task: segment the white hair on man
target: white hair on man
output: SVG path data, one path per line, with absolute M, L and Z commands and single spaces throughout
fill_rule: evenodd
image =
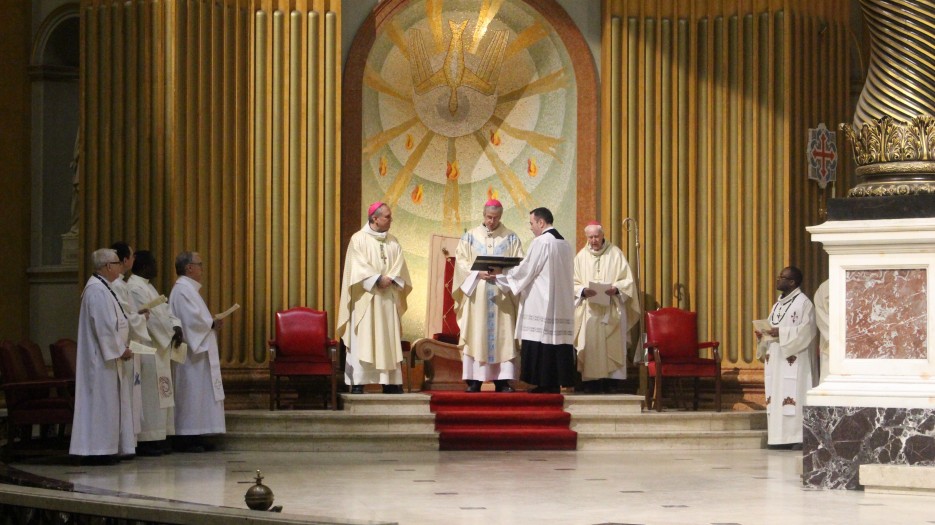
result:
M 91 258 L 93 269 L 96 271 L 100 270 L 105 267 L 109 263 L 119 261 L 116 251 L 114 249 L 106 248 L 102 248 L 93 252 Z
M 589 233 L 589 229 L 595 233 L 599 233 L 601 234 L 604 232 L 602 226 L 599 222 L 595 221 L 591 221 L 584 227 L 584 231 L 587 235 Z

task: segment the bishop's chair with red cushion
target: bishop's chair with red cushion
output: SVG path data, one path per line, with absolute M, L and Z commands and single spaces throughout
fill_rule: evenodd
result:
M 646 403 L 647 409 L 654 407 L 658 411 L 662 411 L 662 389 L 664 380 L 688 377 L 694 378 L 694 390 L 693 409 L 698 410 L 699 378 L 713 378 L 715 383 L 715 410 L 721 412 L 721 359 L 718 341 L 699 342 L 697 332 L 697 313 L 669 307 L 648 312 L 645 315 L 646 341 L 645 346 L 647 353 L 643 364 L 647 367 L 649 383 L 646 390 Z M 711 358 L 700 357 L 701 349 L 710 349 Z
M 268 341 L 270 356 L 270 410 L 276 410 L 280 403 L 280 377 L 289 376 L 291 381 L 297 377 L 320 376 L 328 379 L 330 387 L 330 409 L 337 410 L 337 341 L 329 337 L 327 312 L 315 310 L 299 306 L 286 310 L 277 312 L 275 318 L 275 338 Z

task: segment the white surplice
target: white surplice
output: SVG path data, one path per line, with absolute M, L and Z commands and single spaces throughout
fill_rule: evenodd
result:
M 508 380 L 516 378 L 514 359 L 519 355 L 514 336 L 518 300 L 505 285 L 498 285 L 478 278 L 479 272 L 470 270 L 477 256 L 523 257 L 522 243 L 516 234 L 501 224 L 491 232 L 483 225 L 473 228 L 462 236 L 457 247 L 455 271 L 452 284 L 452 297 L 455 303 L 462 348 L 463 379 L 483 381 Z
M 87 282 L 81 297 L 78 332 L 75 395 L 75 408 L 69 453 L 75 455 L 118 455 L 121 433 L 122 411 L 127 410 L 120 398 L 120 384 L 118 364 L 129 343 L 129 324 L 117 300 L 103 278 L 92 276 Z
M 156 349 L 156 354 L 140 356 L 140 373 L 142 400 L 141 430 L 138 436 L 138 441 L 152 441 L 165 440 L 166 436 L 174 434 L 174 395 L 171 375 L 170 352 L 171 340 L 175 333 L 174 327 L 180 327 L 181 323 L 172 313 L 168 303 L 164 303 L 151 309 L 147 324 L 150 342 Z M 126 283 L 136 311 L 160 296 L 148 279 L 132 274 Z
M 121 423 L 120 454 L 125 455 L 135 454 L 137 435 L 141 430 L 142 398 L 140 375 L 140 355 L 117 364 L 121 380 L 121 403 L 128 403 L 128 410 L 121 410 L 121 417 L 127 419 Z M 145 316 L 138 314 L 125 281 L 122 276 L 109 283 L 128 319 L 130 341 L 135 341 L 151 347 Z
M 377 384 L 402 385 L 401 363 L 403 359 L 401 344 L 402 337 L 401 318 L 407 308 L 406 298 L 413 288 L 401 247 L 396 238 L 386 232 L 375 232 L 366 223 L 361 230 L 352 235 L 347 251 L 340 296 L 336 337 L 342 340 L 347 350 L 344 382 L 349 385 Z M 381 275 L 393 279 L 393 284 L 382 290 L 376 284 Z
M 578 358 L 578 369 L 585 381 L 607 378 L 626 379 L 626 348 L 629 330 L 639 321 L 640 311 L 635 280 L 622 250 L 606 240 L 601 249 L 593 252 L 587 244 L 575 257 L 575 346 Z M 620 293 L 611 297 L 608 305 L 598 304 L 583 297 L 583 291 L 591 282 L 609 284 Z
M 213 317 L 199 291 L 201 284 L 186 276 L 181 276 L 177 280 L 170 294 L 169 303 L 173 315 L 180 321 L 188 351 L 186 363 L 174 363 L 173 374 L 175 390 L 175 435 L 199 435 L 224 433 L 226 429 L 224 414 L 224 394 L 221 376 L 217 338 L 213 328 Z
M 572 344 L 574 335 L 574 297 L 573 278 L 574 252 L 567 241 L 555 237 L 547 230 L 532 240 L 528 254 L 519 265 L 506 271 L 497 281 L 507 283 L 513 294 L 519 297 L 520 302 L 515 333 L 515 339 L 539 342 L 548 345 Z
M 814 379 L 817 375 L 815 368 L 815 356 L 817 341 L 817 331 L 813 303 L 797 288 L 775 303 L 768 318 L 770 325 L 779 329 L 779 335 L 777 339 L 760 341 L 758 345 L 758 357 L 764 361 L 764 382 L 768 423 L 768 445 L 801 443 L 803 438 L 803 409 L 806 392 L 814 386 Z
M 814 295 L 814 301 L 816 323 L 819 333 L 819 384 L 828 375 L 830 355 L 829 344 L 829 311 L 830 307 L 829 286 L 829 281 L 825 280 L 818 288 Z

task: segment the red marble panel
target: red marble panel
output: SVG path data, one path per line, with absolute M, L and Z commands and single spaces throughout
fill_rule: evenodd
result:
M 845 357 L 851 359 L 925 359 L 927 355 L 927 308 L 926 269 L 893 269 L 889 270 L 854 270 L 846 272 L 846 292 Z

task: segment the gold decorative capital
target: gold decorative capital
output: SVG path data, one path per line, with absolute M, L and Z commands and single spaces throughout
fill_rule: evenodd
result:
M 839 128 L 850 142 L 855 160 L 858 165 L 855 173 L 864 180 L 848 193 L 849 197 L 906 195 L 924 193 L 935 193 L 935 117 L 928 115 L 918 115 L 910 121 L 899 121 L 887 116 L 865 122 L 857 129 L 847 124 L 841 124 Z

